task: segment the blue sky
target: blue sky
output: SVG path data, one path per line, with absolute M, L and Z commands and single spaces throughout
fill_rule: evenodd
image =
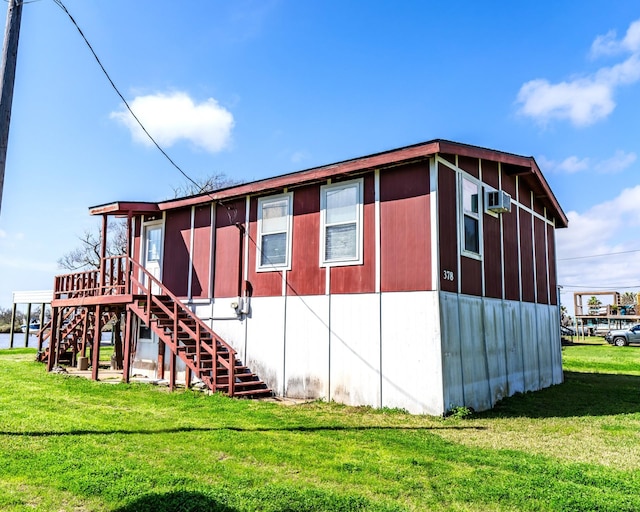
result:
M 476 2 L 400 2 L 257 0 L 179 2 L 164 0 L 64 0 L 117 86 L 170 156 L 194 179 L 219 172 L 245 182 L 438 138 L 443 138 L 535 157 L 570 220 L 570 228 L 558 232 L 559 283 L 564 286 L 563 302 L 572 301 L 572 292 L 593 289 L 640 290 L 640 264 L 640 235 L 640 6 L 633 1 Z M 42 0 L 24 5 L 0 227 L 0 307 L 10 307 L 12 290 L 51 289 L 59 257 L 78 244 L 77 236 L 98 223 L 87 214 L 87 207 L 117 200 L 160 200 L 170 198 L 185 179 L 128 124 L 122 105 L 71 22 L 53 0 Z

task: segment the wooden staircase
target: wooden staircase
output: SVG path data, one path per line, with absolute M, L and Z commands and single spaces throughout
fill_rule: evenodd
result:
M 78 347 L 82 344 L 84 327 L 86 322 L 88 325 L 89 316 L 87 308 L 78 307 L 76 308 L 68 308 L 62 319 L 62 327 L 60 331 L 60 343 L 57 348 L 58 356 L 56 360 L 62 358 L 65 353 L 72 351 L 73 357 L 79 352 Z M 37 354 L 37 360 L 41 362 L 47 362 L 50 356 L 50 343 L 46 348 Z M 50 340 L 52 333 L 51 324 L 51 320 L 41 328 L 44 333 L 43 341 Z
M 234 397 L 257 397 L 272 396 L 272 390 L 238 359 L 235 350 L 210 329 L 207 325 L 187 308 L 176 298 L 170 295 L 154 295 L 149 293 L 144 296 L 139 296 L 127 307 L 146 323 L 175 356 L 184 362 L 187 368 L 187 384 L 190 380 L 189 371 L 212 391 L 224 393 Z
M 169 385 L 172 390 L 176 379 L 176 358 L 185 362 L 185 383 L 188 388 L 194 378 L 198 379 L 213 392 L 221 392 L 233 397 L 257 397 L 272 396 L 272 390 L 238 359 L 236 351 L 219 336 L 141 265 L 126 255 L 103 258 L 101 269 L 73 273 L 55 277 L 52 306 L 55 315 L 62 315 L 60 332 L 56 338 L 58 356 L 71 350 L 74 357 L 78 352 L 78 342 L 91 340 L 104 324 L 104 315 L 113 310 L 119 315 L 126 309 L 127 315 L 125 338 L 124 378 L 128 382 L 133 336 L 133 314 L 142 320 L 160 339 L 158 374 L 164 376 L 164 346 L 170 349 Z M 40 360 L 48 360 L 50 356 L 47 349 Z M 93 367 L 93 378 L 97 379 L 97 368 Z M 98 361 L 99 349 L 95 356 L 92 361 Z M 86 345 L 81 345 L 83 356 Z M 51 370 L 53 361 L 48 361 Z

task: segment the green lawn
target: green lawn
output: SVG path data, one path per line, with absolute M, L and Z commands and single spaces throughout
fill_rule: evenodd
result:
M 343 511 L 440 510 L 463 511 L 559 510 L 640 511 L 640 347 L 611 347 L 599 341 L 564 348 L 565 383 L 537 393 L 529 393 L 504 400 L 492 411 L 465 419 L 412 416 L 399 411 L 349 407 L 319 402 L 287 406 L 278 403 L 235 400 L 193 392 L 170 392 L 153 386 L 96 383 L 84 379 L 46 373 L 43 365 L 33 362 L 34 349 L 0 350 L 0 511 L 111 511 L 115 512 L 216 511 Z

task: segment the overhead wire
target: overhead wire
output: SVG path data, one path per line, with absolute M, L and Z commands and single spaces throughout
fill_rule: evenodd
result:
M 171 164 L 174 168 L 178 170 L 186 179 L 197 187 L 199 187 L 198 183 L 193 179 L 170 157 L 149 132 L 139 118 L 133 111 L 130 105 L 114 82 L 95 51 L 91 44 L 78 24 L 61 0 L 53 0 L 63 11 L 68 17 L 79 33 L 89 49 L 111 86 L 122 101 L 127 109 L 140 127 L 149 139 L 162 154 Z

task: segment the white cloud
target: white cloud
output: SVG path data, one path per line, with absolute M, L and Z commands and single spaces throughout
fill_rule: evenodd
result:
M 591 56 L 595 58 L 602 56 L 614 55 L 624 52 L 637 52 L 640 48 L 640 20 L 636 20 L 630 24 L 625 36 L 622 40 L 616 40 L 617 34 L 615 30 L 611 30 L 607 34 L 598 36 L 591 45 Z
M 623 52 L 632 54 L 626 60 L 611 67 L 603 67 L 593 74 L 554 84 L 545 79 L 535 79 L 523 84 L 517 96 L 517 102 L 520 106 L 519 112 L 543 124 L 553 120 L 567 120 L 577 127 L 587 126 L 607 117 L 614 109 L 616 105 L 613 96 L 618 87 L 640 81 L 640 19 L 631 24 L 623 40 L 616 40 L 616 35 L 613 31 L 603 36 L 598 36 L 592 45 L 591 54 L 595 56 L 616 54 Z
M 299 164 L 303 162 L 304 160 L 308 159 L 309 154 L 305 151 L 301 150 L 302 151 L 295 151 L 291 156 L 291 162 L 295 164 Z
M 558 165 L 558 169 L 565 172 L 570 173 L 574 173 L 578 172 L 583 171 L 589 168 L 589 158 L 583 158 L 581 159 L 576 156 L 570 156 L 564 160 Z
M 570 174 L 591 170 L 603 174 L 611 174 L 623 171 L 632 165 L 637 159 L 637 155 L 633 152 L 628 153 L 621 150 L 617 150 L 612 157 L 602 160 L 596 160 L 585 157 L 584 159 L 574 155 L 566 158 L 560 162 L 555 161 L 542 156 L 537 158 L 538 163 L 544 171 L 560 172 Z
M 637 159 L 637 155 L 633 152 L 629 153 L 619 150 L 610 158 L 599 162 L 595 165 L 596 170 L 602 173 L 615 173 L 620 172 L 632 165 Z
M 189 141 L 196 147 L 212 153 L 225 149 L 230 143 L 232 130 L 234 123 L 233 115 L 212 98 L 197 104 L 185 92 L 176 92 L 169 94 L 156 94 L 137 97 L 129 103 L 135 114 L 159 145 L 163 147 L 169 147 L 181 140 Z M 125 108 L 119 111 L 111 113 L 111 118 L 115 119 L 127 127 L 135 141 L 148 145 L 153 145 L 135 120 Z
M 568 212 L 569 229 L 557 230 L 558 283 L 566 288 L 562 300 L 565 305 L 570 306 L 573 299 L 573 292 L 607 290 L 624 292 L 631 291 L 627 287 L 638 287 L 634 291 L 640 290 L 640 267 L 636 263 L 640 256 L 640 252 L 626 252 L 640 250 L 640 239 L 637 235 L 640 224 L 640 185 L 622 191 L 615 199 L 595 205 L 584 213 Z M 598 257 L 584 257 L 602 255 Z

